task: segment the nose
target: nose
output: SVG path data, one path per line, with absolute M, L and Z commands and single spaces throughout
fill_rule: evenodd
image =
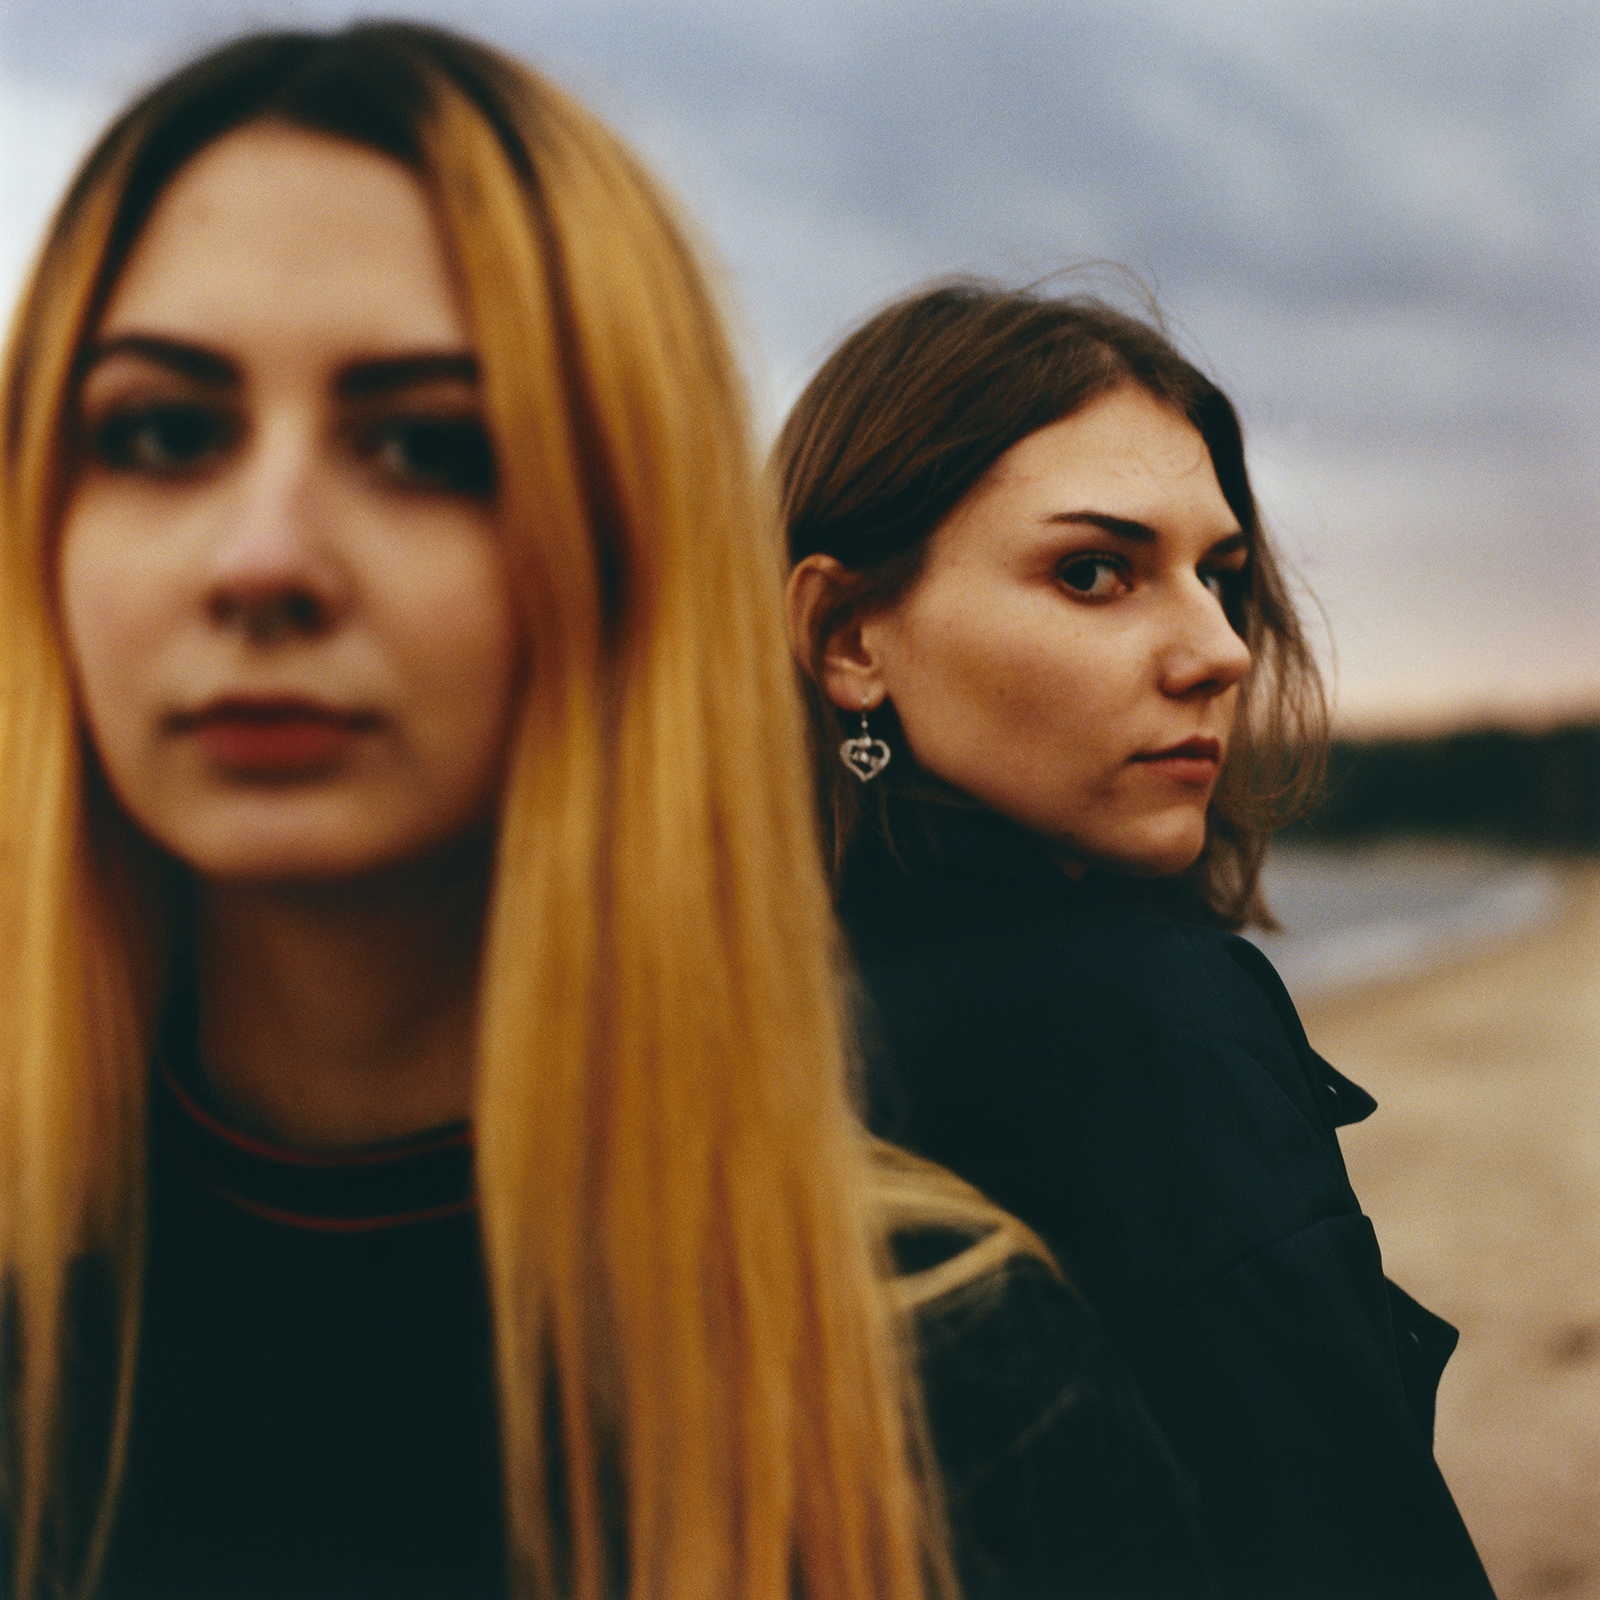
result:
M 1247 673 L 1252 659 L 1249 646 L 1234 628 L 1219 597 L 1197 576 L 1192 577 L 1173 601 L 1172 626 L 1159 661 L 1161 689 L 1172 698 L 1214 698 L 1236 687 Z
M 266 429 L 242 462 L 235 496 L 224 506 L 211 553 L 205 603 L 210 618 L 218 627 L 238 631 L 251 646 L 266 647 L 293 639 L 314 637 L 336 627 L 350 601 L 350 581 L 332 536 L 327 495 L 319 480 L 314 442 L 299 428 Z

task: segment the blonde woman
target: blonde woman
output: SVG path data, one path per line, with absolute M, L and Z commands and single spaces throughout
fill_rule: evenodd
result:
M 194 63 L 143 97 L 103 136 L 62 205 L 16 320 L 4 388 L 4 618 L 0 639 L 0 1205 L 6 1582 L 18 1596 L 732 1596 L 864 1600 L 1192 1588 L 1203 1582 L 1174 1474 L 1083 1311 L 1005 1218 L 953 1180 L 869 1142 L 847 1108 L 832 943 L 780 620 L 778 557 L 724 337 L 683 234 L 634 158 L 577 105 L 496 53 L 434 29 L 370 23 L 339 34 L 251 36 Z

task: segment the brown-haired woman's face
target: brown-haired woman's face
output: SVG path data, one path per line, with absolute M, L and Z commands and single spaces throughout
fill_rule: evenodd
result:
M 516 626 L 493 513 L 494 463 L 482 422 L 471 339 L 426 194 L 401 166 L 361 147 L 265 123 L 224 137 L 184 167 L 159 201 L 94 334 L 76 400 L 83 454 L 64 525 L 58 570 L 66 635 L 92 740 L 113 790 L 136 822 L 202 874 L 238 878 L 334 877 L 398 864 L 479 826 L 496 802 L 518 651 Z
M 1188 420 L 1138 387 L 1126 384 L 1016 444 L 933 535 L 922 572 L 898 602 L 860 622 L 863 655 L 877 665 L 872 687 L 892 700 L 914 757 L 924 768 L 1048 840 L 1064 861 L 1148 876 L 1182 871 L 1204 845 L 1207 807 L 1229 740 L 1249 651 L 1231 622 L 1249 561 L 1247 540 L 1222 494 L 1203 440 Z M 830 690 L 844 710 L 860 706 L 858 687 L 830 678 Z

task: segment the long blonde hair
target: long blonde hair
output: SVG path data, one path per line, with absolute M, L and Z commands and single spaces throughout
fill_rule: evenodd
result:
M 72 483 L 74 366 L 152 204 L 182 165 L 214 138 L 265 117 L 356 141 L 403 161 L 428 191 L 456 266 L 479 352 L 486 418 L 496 447 L 505 546 L 530 665 L 510 750 L 482 977 L 476 1127 L 481 1222 L 491 1289 L 514 1588 L 594 1600 L 608 1589 L 605 1483 L 623 1482 L 628 1578 L 634 1596 L 915 1600 L 950 1583 L 884 1249 L 890 1227 L 932 1215 L 982 1233 L 996 1218 L 970 1191 L 869 1146 L 848 1109 L 831 924 L 778 601 L 782 556 L 752 455 L 741 388 L 715 308 L 682 230 L 633 156 L 588 113 L 528 71 L 481 47 L 433 28 L 372 23 L 337 33 L 252 36 L 204 58 L 150 92 L 107 131 L 63 203 L 17 316 L 4 386 L 4 622 L 0 638 L 0 1262 L 14 1323 L 15 1404 L 6 1417 L 19 1595 L 47 1580 L 89 1587 L 109 1529 L 137 1335 L 146 1060 L 167 985 L 173 893 L 112 803 L 86 750 L 54 610 L 54 540 Z M 69 1551 L 59 1534 L 66 1284 L 74 1260 L 108 1255 L 122 1307 L 122 1395 L 98 1524 Z M 555 1418 L 566 1494 L 552 1506 L 544 1445 Z M 902 1301 L 938 1292 L 944 1281 L 901 1289 Z

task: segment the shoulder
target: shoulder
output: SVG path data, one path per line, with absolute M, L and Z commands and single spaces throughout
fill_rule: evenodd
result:
M 1084 996 L 1101 996 L 1139 1017 L 1209 1023 L 1231 1004 L 1255 1005 L 1274 1016 L 1276 976 L 1251 945 L 1224 932 L 1186 924 L 1119 891 L 1115 880 L 1093 876 L 1075 883 L 1021 830 L 988 814 L 955 813 L 940 820 L 936 837 L 896 853 L 869 840 L 852 851 L 841 885 L 838 910 L 860 967 L 874 993 L 914 975 L 939 986 L 939 994 L 959 1003 L 988 994 L 1011 1003 L 1023 997 L 1072 1009 L 1075 1025 L 1094 1021 L 1080 1006 Z
M 1175 1073 L 1188 1077 L 1200 1056 L 1253 1084 L 1264 1066 L 1277 1087 L 1320 1120 L 1304 1080 L 1317 1067 L 1291 1003 L 1267 960 L 1248 942 L 1221 931 L 1187 924 L 1118 893 L 1115 885 L 1070 882 L 1030 841 L 985 819 L 963 818 L 954 848 L 904 864 L 882 851 L 861 853 L 846 878 L 840 909 L 861 977 L 869 1051 L 889 1063 L 915 1064 L 919 1076 L 982 1068 L 987 1090 L 1008 1086 L 1024 1095 L 1060 1083 L 1052 1069 L 1073 1063 L 1078 1091 L 1089 1087 L 1096 1062 L 1118 1066 L 1099 1089 L 1144 1094 Z
M 964 1593 L 987 1597 L 1034 1596 L 1196 1595 L 1210 1592 L 1191 1491 L 1087 1303 L 1041 1260 L 1014 1256 L 1003 1268 L 919 1311 L 915 1333 L 931 1438 L 942 1476 Z
M 1317 1058 L 1270 963 L 1246 941 L 1065 878 L 1038 855 L 1004 843 L 956 862 L 858 880 L 856 890 L 870 1112 L 877 1131 L 952 1168 L 1039 1231 L 1088 1286 L 1113 1322 L 1168 1308 L 1248 1255 L 1323 1219 L 1358 1215 L 1334 1130 L 1373 1104 Z

